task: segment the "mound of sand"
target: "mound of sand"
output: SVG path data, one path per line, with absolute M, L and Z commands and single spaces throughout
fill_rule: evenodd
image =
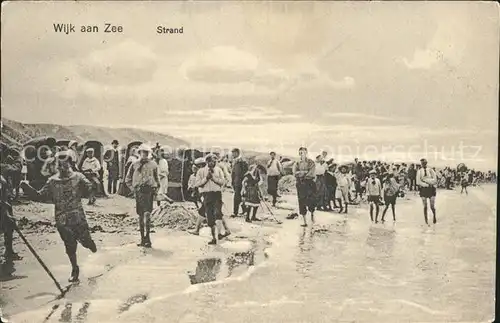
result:
M 295 191 L 296 181 L 294 176 L 292 175 L 286 175 L 281 178 L 278 183 L 278 191 L 281 193 L 290 193 Z
M 139 220 L 134 208 L 125 207 L 121 209 L 117 209 L 106 205 L 105 207 L 95 207 L 85 211 L 87 219 L 91 232 L 112 233 L 116 233 L 129 232 L 137 230 Z M 56 232 L 53 210 L 53 205 L 34 202 L 27 204 L 14 206 L 14 213 L 19 227 L 23 232 L 36 234 L 41 233 L 51 233 Z M 191 205 L 184 205 L 180 203 L 178 204 L 168 205 L 153 212 L 152 217 L 152 227 L 183 231 L 194 228 L 197 216 L 196 209 Z
M 152 217 L 152 225 L 155 227 L 167 228 L 172 230 L 183 231 L 194 228 L 196 223 L 197 215 L 197 210 L 193 207 L 188 207 L 181 205 L 168 205 L 161 209 L 153 212 Z

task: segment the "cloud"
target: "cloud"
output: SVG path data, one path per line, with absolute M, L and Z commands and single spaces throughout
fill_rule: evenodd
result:
M 270 88 L 275 89 L 281 87 L 285 84 L 291 82 L 291 77 L 289 73 L 282 69 L 274 69 L 272 68 L 264 72 L 256 73 L 252 80 L 255 84 L 264 86 Z
M 250 81 L 253 77 L 258 66 L 258 59 L 252 54 L 231 46 L 216 46 L 189 59 L 181 66 L 181 71 L 186 78 L 192 81 L 215 83 L 234 83 Z
M 466 40 L 470 36 L 470 32 L 467 27 L 469 25 L 466 21 L 470 19 L 465 13 L 454 12 L 453 15 L 447 14 L 438 16 L 438 27 L 434 35 L 425 48 L 420 48 L 415 51 L 411 59 L 405 58 L 400 59 L 408 69 L 429 69 L 437 64 L 442 63 L 448 64 L 454 66 L 460 64 L 466 48 Z
M 324 116 L 332 118 L 336 120 L 349 120 L 360 123 L 367 122 L 376 122 L 380 121 L 389 122 L 403 121 L 404 119 L 397 117 L 390 117 L 361 113 L 352 113 L 346 112 L 332 113 L 328 112 L 323 114 Z
M 296 114 L 287 114 L 280 110 L 272 108 L 251 106 L 228 109 L 219 108 L 215 109 L 181 110 L 171 110 L 165 112 L 166 118 L 155 119 L 152 123 L 156 124 L 203 123 L 210 122 L 211 124 L 218 123 L 236 122 L 236 121 L 248 123 L 249 122 L 265 122 L 281 120 L 295 120 L 301 118 L 301 116 Z
M 333 88 L 340 89 L 350 89 L 354 87 L 355 86 L 355 82 L 354 78 L 347 76 L 340 80 L 341 81 L 330 80 L 329 82 Z
M 86 57 L 78 62 L 78 71 L 80 75 L 93 82 L 106 85 L 130 85 L 143 83 L 151 81 L 157 68 L 157 57 L 149 48 L 134 41 L 127 40 L 114 46 L 92 52 Z

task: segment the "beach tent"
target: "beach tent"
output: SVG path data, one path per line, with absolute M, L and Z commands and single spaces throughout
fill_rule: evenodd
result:
M 57 139 L 56 146 L 57 146 L 61 148 L 64 146 L 68 148 L 70 147 L 68 147 L 70 140 L 64 139 L 59 139 L 58 141 Z
M 27 179 L 32 187 L 36 189 L 40 189 L 47 181 L 48 177 L 42 175 L 41 170 L 43 166 L 45 161 L 48 157 L 47 152 L 52 149 L 56 146 L 56 139 L 52 137 L 43 136 L 45 137 L 38 137 L 30 140 L 23 145 L 23 153 L 26 161 L 27 167 Z

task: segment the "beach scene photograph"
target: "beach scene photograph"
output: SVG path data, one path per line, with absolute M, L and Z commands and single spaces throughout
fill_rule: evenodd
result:
M 8 1 L 1 4 L 1 95 L 0 322 L 110 322 L 274 322 L 494 322 L 496 285 L 499 52 L 499 6 L 495 2 L 365 1 Z

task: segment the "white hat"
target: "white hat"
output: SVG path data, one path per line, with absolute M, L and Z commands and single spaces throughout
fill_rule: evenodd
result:
M 92 148 L 87 148 L 86 151 L 87 152 L 92 151 L 90 152 L 94 152 L 94 149 Z
M 137 152 L 145 151 L 148 152 L 148 153 L 152 151 L 151 147 L 149 147 L 149 146 L 145 144 L 142 144 L 138 147 Z
M 194 161 L 195 166 L 196 165 L 200 165 L 205 163 L 205 159 L 202 157 L 198 158 Z
M 69 141 L 69 142 L 67 147 L 70 148 L 74 145 L 76 145 L 74 144 L 78 145 L 78 142 L 73 140 Z

